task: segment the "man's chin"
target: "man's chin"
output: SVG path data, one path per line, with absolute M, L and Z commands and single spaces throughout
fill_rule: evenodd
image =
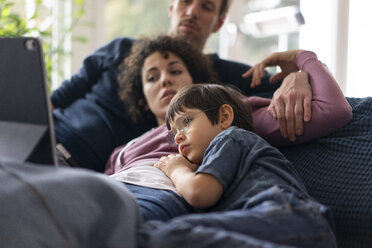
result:
M 204 46 L 204 41 L 201 40 L 199 36 L 198 36 L 193 32 L 189 32 L 182 30 L 178 30 L 177 32 L 177 36 L 180 37 L 181 37 L 188 41 L 195 46 L 199 48 L 203 48 Z
M 184 31 L 179 31 L 178 33 L 178 37 L 179 36 L 183 38 L 192 42 L 194 42 L 198 41 L 197 36 L 194 34 L 196 33 Z

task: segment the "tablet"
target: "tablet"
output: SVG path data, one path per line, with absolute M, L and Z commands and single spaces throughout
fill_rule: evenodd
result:
M 20 37 L 22 38 L 0 38 L 0 156 L 24 162 L 25 161 L 41 164 L 52 165 L 56 165 L 55 144 L 54 130 L 49 100 L 47 83 L 41 43 L 38 39 L 34 38 Z

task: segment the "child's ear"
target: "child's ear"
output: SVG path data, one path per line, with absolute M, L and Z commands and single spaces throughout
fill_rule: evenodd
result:
M 220 107 L 219 112 L 219 123 L 222 129 L 226 129 L 230 127 L 232 125 L 234 118 L 234 112 L 232 107 L 228 104 L 224 104 Z

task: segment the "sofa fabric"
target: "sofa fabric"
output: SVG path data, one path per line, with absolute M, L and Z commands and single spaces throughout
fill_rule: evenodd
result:
M 353 119 L 348 125 L 330 135 L 305 144 L 280 149 L 289 160 L 294 164 L 308 191 L 315 199 L 329 207 L 333 213 L 335 228 L 339 247 L 357 248 L 358 247 L 372 247 L 372 97 L 365 98 L 347 98 L 353 109 Z

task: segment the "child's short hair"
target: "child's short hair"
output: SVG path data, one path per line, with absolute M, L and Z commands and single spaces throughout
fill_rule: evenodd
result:
M 233 108 L 234 114 L 234 118 L 232 125 L 245 129 L 249 131 L 253 131 L 252 117 L 251 112 L 251 107 L 244 104 L 241 99 L 243 96 L 240 92 L 230 86 L 217 84 L 195 84 L 186 86 L 179 90 L 170 103 L 167 113 L 166 122 L 168 129 L 170 129 L 170 123 L 173 121 L 175 114 L 184 112 L 184 108 L 194 108 L 199 109 L 204 112 L 212 124 L 213 125 L 217 124 L 219 120 L 219 109 L 224 104 L 228 104 Z

